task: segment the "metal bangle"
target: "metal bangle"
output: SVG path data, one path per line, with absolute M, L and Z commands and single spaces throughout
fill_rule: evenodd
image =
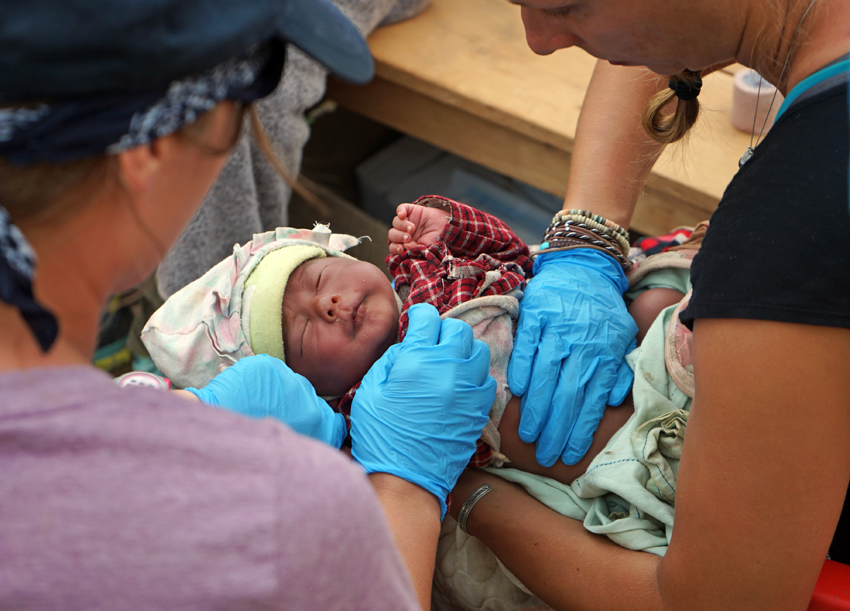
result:
M 466 525 L 471 511 L 476 503 L 487 494 L 493 490 L 489 484 L 483 484 L 474 491 L 466 500 L 460 510 L 458 520 L 458 524 L 462 531 L 468 535 L 471 534 L 466 530 Z

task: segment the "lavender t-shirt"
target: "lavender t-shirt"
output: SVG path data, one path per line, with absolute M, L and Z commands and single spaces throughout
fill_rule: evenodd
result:
M 418 609 L 405 568 L 392 540 L 376 498 L 363 473 L 341 455 L 270 420 L 256 421 L 146 388 L 118 389 L 105 374 L 84 366 L 0 373 L 0 609 L 160 609 L 280 609 L 295 610 Z

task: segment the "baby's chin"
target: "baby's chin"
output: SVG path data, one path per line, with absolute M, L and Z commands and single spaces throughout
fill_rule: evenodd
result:
M 376 360 L 392 345 L 398 341 L 400 316 L 399 309 L 394 293 L 390 290 L 388 294 L 381 295 L 381 306 L 376 314 L 376 318 L 370 333 L 375 337 L 374 342 L 370 342 L 374 346 L 373 350 L 377 357 L 373 360 Z
M 398 327 L 399 323 L 398 316 L 394 316 L 389 318 L 387 323 L 382 326 L 382 333 L 376 334 L 376 338 L 369 348 L 364 347 L 362 354 L 364 363 L 369 363 L 369 368 L 382 357 L 387 350 L 398 341 L 399 330 Z
M 357 358 L 349 360 L 349 363 L 355 363 L 356 371 L 351 372 L 351 364 L 347 368 L 346 363 L 331 364 L 328 369 L 336 374 L 331 379 L 319 381 L 314 385 L 318 394 L 327 397 L 333 397 L 343 395 L 355 385 L 361 381 L 368 371 L 398 339 L 398 320 L 396 319 L 393 325 L 388 327 L 385 337 L 368 347 L 364 345 L 366 342 L 359 343 L 362 350 L 358 351 Z

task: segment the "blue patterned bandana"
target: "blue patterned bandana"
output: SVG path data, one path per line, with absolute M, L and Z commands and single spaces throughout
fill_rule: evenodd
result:
M 246 53 L 201 73 L 175 81 L 161 90 L 138 93 L 108 94 L 21 107 L 0 109 L 0 157 L 19 165 L 41 162 L 56 163 L 102 154 L 113 154 L 148 143 L 175 132 L 224 100 L 233 100 L 248 103 L 270 94 L 281 79 L 286 47 L 282 42 L 270 42 L 253 48 Z M 36 262 L 35 254 L 4 208 L 0 205 L 0 300 L 18 308 L 43 351 L 49 350 L 58 335 L 58 324 L 55 317 L 35 300 L 32 286 Z
M 96 95 L 50 103 L 0 109 L 0 156 L 13 163 L 23 165 L 39 162 L 57 163 L 100 154 L 115 154 L 173 133 L 226 99 L 248 103 L 270 94 L 278 84 L 282 73 L 286 47 L 280 42 L 270 42 L 253 48 L 241 56 L 234 58 L 206 71 L 173 82 L 166 88 L 157 91 Z
M 45 353 L 52 345 L 58 333 L 58 324 L 54 316 L 34 299 L 32 286 L 35 270 L 36 257 L 34 252 L 21 232 L 12 222 L 5 208 L 0 205 L 0 300 L 14 306 L 18 309 Z

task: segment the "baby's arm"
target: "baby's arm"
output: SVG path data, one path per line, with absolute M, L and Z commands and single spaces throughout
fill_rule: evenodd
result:
M 621 405 L 616 407 L 608 406 L 596 431 L 590 448 L 584 457 L 576 465 L 567 465 L 560 460 L 550 467 L 543 467 L 536 461 L 534 444 L 526 444 L 519 438 L 518 431 L 520 412 L 520 397 L 513 397 L 506 407 L 499 425 L 501 440 L 500 451 L 510 458 L 511 462 L 508 466 L 547 477 L 568 485 L 585 472 L 590 463 L 602 450 L 616 431 L 620 429 L 634 412 L 631 394 Z M 630 305 L 629 311 L 638 325 L 638 340 L 642 340 L 651 325 L 663 309 L 680 301 L 684 296 L 680 291 L 667 288 L 654 288 L 644 292 Z
M 634 412 L 631 395 L 620 405 L 615 407 L 608 406 L 593 437 L 591 445 L 585 456 L 576 465 L 568 465 L 560 460 L 550 467 L 543 467 L 537 462 L 535 454 L 535 445 L 523 442 L 518 435 L 518 429 L 520 418 L 520 397 L 512 397 L 508 403 L 500 421 L 499 428 L 501 438 L 500 451 L 512 461 L 505 466 L 550 478 L 568 485 L 585 472 L 590 463 L 603 449 L 610 439 L 626 422 Z
M 683 299 L 684 294 L 676 289 L 659 287 L 646 290 L 637 297 L 628 307 L 629 314 L 633 317 L 638 327 L 637 342 L 641 343 L 650 327 L 662 310 L 671 305 L 677 304 Z
M 387 234 L 390 242 L 389 249 L 390 254 L 395 255 L 401 254 L 416 247 L 436 244 L 451 215 L 445 210 L 437 208 L 405 203 L 398 206 L 397 213 L 392 222 L 392 227 Z

